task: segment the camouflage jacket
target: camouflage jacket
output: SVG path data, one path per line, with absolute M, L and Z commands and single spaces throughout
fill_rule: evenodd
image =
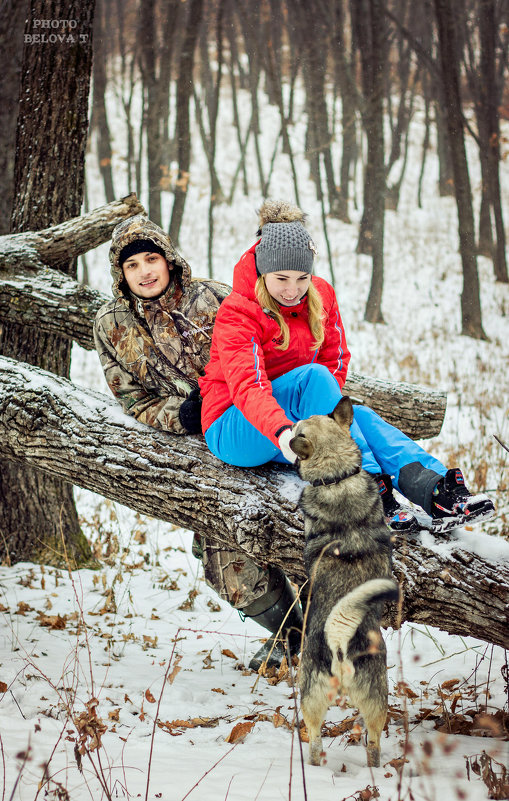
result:
M 192 390 L 198 386 L 198 377 L 202 376 L 209 357 L 212 330 L 217 309 L 230 290 L 227 286 L 218 282 L 192 279 L 189 266 L 176 250 L 164 231 L 141 214 L 122 222 L 114 229 L 110 251 L 111 272 L 113 280 L 113 299 L 101 307 L 97 314 L 94 326 L 95 343 L 108 385 L 126 412 L 146 424 L 180 434 L 187 432 L 179 420 L 180 406 Z M 173 263 L 170 285 L 162 296 L 147 300 L 136 297 L 128 290 L 119 261 L 119 255 L 123 247 L 138 239 L 149 239 L 162 248 L 168 261 Z

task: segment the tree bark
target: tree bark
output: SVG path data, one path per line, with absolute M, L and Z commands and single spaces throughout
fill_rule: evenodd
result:
M 485 178 L 487 197 L 494 216 L 496 235 L 496 244 L 492 253 L 495 275 L 497 280 L 505 283 L 509 282 L 506 254 L 506 240 L 502 206 L 500 179 L 500 137 L 499 110 L 502 92 L 497 80 L 496 59 L 496 35 L 499 22 L 496 15 L 496 5 L 494 0 L 481 0 L 478 15 L 480 40 L 479 99 L 478 117 L 480 130 L 483 123 L 486 127 L 486 138 L 481 144 L 481 150 L 485 155 Z M 491 232 L 491 216 L 488 212 L 488 218 Z
M 345 35 L 346 23 L 346 14 L 343 5 L 345 0 L 338 0 L 334 4 L 334 41 L 333 54 L 335 74 L 335 80 L 339 88 L 341 98 L 342 116 L 342 143 L 340 173 L 340 184 L 338 194 L 338 216 L 344 223 L 350 223 L 348 205 L 350 194 L 350 182 L 354 164 L 357 157 L 357 132 L 356 128 L 357 94 L 354 77 L 355 69 L 354 59 L 352 55 L 353 47 L 348 48 Z
M 308 150 L 312 151 L 307 155 L 314 162 L 317 181 L 317 197 L 321 201 L 320 158 L 322 156 L 325 172 L 330 216 L 341 219 L 342 211 L 333 168 L 331 149 L 331 137 L 329 126 L 325 89 L 329 43 L 329 31 L 332 21 L 325 12 L 324 4 L 313 4 L 303 0 L 292 3 L 298 22 L 299 43 L 306 75 L 306 101 L 308 112 Z
M 366 132 L 368 153 L 364 184 L 364 206 L 359 235 L 357 250 L 362 253 L 370 253 L 372 257 L 372 278 L 364 315 L 364 319 L 373 323 L 383 323 L 382 302 L 384 271 L 384 220 L 386 179 L 385 181 L 383 116 L 384 76 L 386 65 L 385 22 L 382 3 L 377 0 L 367 0 L 356 12 L 355 21 L 362 65 L 362 78 L 364 99 L 363 122 Z
M 0 45 L 2 57 L 2 69 L 0 73 L 0 234 L 9 233 L 14 193 L 14 172 L 16 129 L 19 98 L 21 65 L 23 49 L 23 36 L 26 16 L 29 8 L 29 0 L 4 0 L 0 4 Z
M 76 0 L 32 0 L 25 32 L 19 112 L 16 139 L 15 181 L 12 225 L 14 232 L 41 228 L 79 214 L 84 184 L 84 161 L 88 124 L 88 100 L 92 59 L 92 33 L 94 1 L 84 4 Z M 19 558 L 34 559 L 40 558 L 50 563 L 86 563 L 91 557 L 90 547 L 81 531 L 74 503 L 72 486 L 58 478 L 44 477 L 31 469 L 2 459 L 0 463 L 0 537 L 7 552 L 15 551 Z M 0 353 L 18 360 L 35 364 L 62 375 L 69 373 L 71 341 L 14 323 L 5 323 L 0 330 Z M 41 19 L 59 22 L 58 35 L 51 30 L 38 30 Z M 76 277 L 76 263 L 66 261 L 56 265 L 66 274 Z
M 202 437 L 179 437 L 145 426 L 122 413 L 117 403 L 102 394 L 78 389 L 67 380 L 5 358 L 0 358 L 0 445 L 7 458 L 29 464 L 51 475 L 59 476 L 139 511 L 190 529 L 245 552 L 260 563 L 279 564 L 291 578 L 302 582 L 305 573 L 302 559 L 303 521 L 297 502 L 303 484 L 290 467 L 266 467 L 244 470 L 222 464 L 208 451 Z M 422 546 L 417 537 L 410 542 L 396 536 L 393 569 L 404 591 L 403 618 L 437 626 L 452 633 L 474 636 L 506 647 L 509 603 L 509 560 L 490 561 L 451 544 L 447 555 Z M 10 555 L 13 561 L 17 556 L 14 548 Z M 501 539 L 500 550 L 508 545 Z
M 94 210 L 88 214 L 42 231 L 0 237 L 0 322 L 28 326 L 41 332 L 76 341 L 84 348 L 94 349 L 92 326 L 97 310 L 108 300 L 107 296 L 47 266 L 71 260 L 108 240 L 115 225 L 126 218 L 145 211 L 134 194 L 125 198 Z
M 190 119 L 190 99 L 192 94 L 194 55 L 203 9 L 203 0 L 189 0 L 189 8 L 184 42 L 182 47 L 176 93 L 176 133 L 178 145 L 178 176 L 169 230 L 170 238 L 177 243 L 182 222 L 190 174 L 191 146 Z
M 453 7 L 455 0 L 435 0 L 435 9 L 439 35 L 441 71 L 447 114 L 448 133 L 453 167 L 455 194 L 458 213 L 458 223 L 461 259 L 463 267 L 463 289 L 461 298 L 462 334 L 478 339 L 486 339 L 482 324 L 479 279 L 477 267 L 474 222 L 470 181 L 465 146 L 463 126 L 464 122 L 463 118 L 460 95 L 458 42 L 455 26 L 456 19 Z
M 115 197 L 112 167 L 112 156 L 111 139 L 105 98 L 107 82 L 105 46 L 103 41 L 110 27 L 104 23 L 104 4 L 102 0 L 98 0 L 94 23 L 93 81 L 93 99 L 91 129 L 95 127 L 97 135 L 97 153 L 99 164 L 99 168 L 103 181 L 106 203 L 114 202 Z

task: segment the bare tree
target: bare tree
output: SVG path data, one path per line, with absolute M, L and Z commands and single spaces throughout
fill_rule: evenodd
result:
M 175 194 L 169 230 L 169 234 L 172 240 L 178 241 L 180 229 L 182 222 L 190 174 L 191 152 L 190 111 L 189 107 L 193 86 L 193 76 L 194 54 L 199 32 L 203 9 L 203 0 L 189 0 L 189 6 L 184 39 L 180 56 L 179 73 L 177 81 L 177 99 L 176 132 L 178 156 L 178 177 L 175 188 Z
M 0 234 L 7 233 L 10 229 L 10 222 L 12 209 L 14 188 L 14 170 L 16 127 L 18 112 L 19 90 L 25 21 L 29 7 L 29 0 L 1 0 L 0 5 L 0 45 L 2 56 L 2 69 L 0 73 Z
M 97 140 L 97 154 L 100 172 L 103 179 L 106 202 L 112 202 L 115 197 L 112 168 L 112 156 L 111 139 L 107 113 L 105 96 L 107 84 L 106 63 L 106 38 L 108 27 L 105 23 L 105 15 L 104 0 L 97 0 L 94 22 L 93 67 L 92 79 L 93 85 L 92 117 L 90 123 L 90 133 L 96 130 Z
M 464 137 L 464 118 L 461 105 L 459 64 L 460 57 L 457 32 L 458 18 L 458 0 L 434 0 L 439 39 L 441 74 L 447 113 L 448 132 L 454 175 L 455 194 L 458 213 L 458 222 L 460 249 L 463 271 L 463 289 L 461 299 L 462 333 L 477 339 L 486 339 L 482 324 L 479 279 L 477 265 L 472 197 Z
M 84 181 L 84 159 L 88 122 L 88 100 L 92 54 L 92 31 L 94 2 L 84 4 L 77 0 L 32 0 L 27 24 L 22 69 L 22 87 L 17 131 L 15 173 L 15 201 L 12 218 L 14 232 L 40 228 L 76 215 L 80 210 Z M 37 471 L 2 460 L 0 464 L 0 547 L 6 559 L 37 558 L 52 564 L 64 562 L 63 538 L 70 563 L 82 563 L 90 559 L 90 548 L 79 526 L 71 486 L 59 479 L 47 478 Z M 70 341 L 15 323 L 2 325 L 0 333 L 0 354 L 37 365 L 63 376 L 68 375 L 70 364 Z M 74 26 L 59 30 L 63 40 L 49 35 L 40 43 L 33 43 L 31 38 L 38 29 L 37 22 L 46 19 L 74 22 Z M 64 261 L 56 266 L 68 275 L 76 276 L 76 262 Z
M 464 42 L 464 63 L 476 114 L 479 151 L 482 176 L 482 190 L 479 229 L 478 252 L 492 259 L 496 278 L 505 283 L 509 282 L 505 249 L 506 242 L 502 208 L 499 165 L 500 161 L 500 133 L 499 110 L 502 100 L 502 87 L 498 79 L 497 46 L 499 22 L 495 0 L 477 0 L 474 13 L 470 15 L 468 6 L 462 8 L 462 19 L 465 25 Z M 497 239 L 493 240 L 493 221 Z
M 386 62 L 386 22 L 382 0 L 361 0 L 355 7 L 354 21 L 361 61 L 363 94 L 362 117 L 367 139 L 367 160 L 364 182 L 364 206 L 359 235 L 358 252 L 372 254 L 372 279 L 365 310 L 365 320 L 376 323 L 384 322 L 381 306 L 383 287 L 384 211 L 386 186 L 385 177 L 384 150 L 384 110 L 383 106 Z
M 144 129 L 146 133 L 148 173 L 149 217 L 159 225 L 162 225 L 161 192 L 169 177 L 169 102 L 171 75 L 175 37 L 180 19 L 179 9 L 181 4 L 176 0 L 165 3 L 161 9 L 162 23 L 158 21 L 158 7 L 157 0 L 140 0 L 138 19 L 140 69 L 143 83 L 144 109 Z
M 347 35 L 348 27 L 346 23 L 347 16 L 344 6 L 344 0 L 333 0 L 333 44 L 332 53 L 334 61 L 334 74 L 341 98 L 342 116 L 342 145 L 340 171 L 340 182 L 337 203 L 337 216 L 346 223 L 350 222 L 348 207 L 350 182 L 355 162 L 358 157 L 357 138 L 357 89 L 355 81 L 355 46 L 353 42 L 353 32 L 350 25 L 351 34 L 349 45 Z

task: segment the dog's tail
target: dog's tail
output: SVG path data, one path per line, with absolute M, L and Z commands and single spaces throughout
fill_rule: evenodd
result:
M 353 678 L 355 671 L 352 661 L 347 658 L 348 645 L 373 603 L 399 599 L 399 587 L 393 579 L 387 578 L 380 578 L 367 581 L 360 585 L 343 597 L 333 608 L 326 621 L 324 631 L 326 640 L 333 654 L 331 669 L 332 673 L 340 678 L 342 687 L 345 691 Z M 343 660 L 338 660 L 338 650 L 340 648 Z M 378 650 L 376 641 L 373 643 L 374 653 Z

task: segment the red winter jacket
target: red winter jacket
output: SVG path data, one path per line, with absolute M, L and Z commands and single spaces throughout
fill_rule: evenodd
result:
M 281 332 L 274 319 L 262 309 L 255 296 L 255 285 L 257 277 L 254 254 L 257 243 L 241 257 L 234 270 L 233 291 L 222 303 L 217 313 L 213 331 L 210 359 L 205 371 L 205 376 L 199 380 L 202 398 L 202 427 L 204 432 L 233 404 L 242 412 L 246 419 L 277 446 L 281 429 L 292 424 L 272 395 L 271 381 L 297 367 L 314 362 L 325 365 L 337 380 L 341 389 L 344 385 L 350 356 L 334 290 L 328 283 L 319 277 L 313 276 L 312 281 L 321 296 L 324 309 L 325 340 L 318 352 L 311 350 L 313 339 L 308 323 L 308 306 L 307 295 L 298 306 L 280 307 L 290 330 L 290 343 L 288 349 L 283 351 L 275 348 Z

